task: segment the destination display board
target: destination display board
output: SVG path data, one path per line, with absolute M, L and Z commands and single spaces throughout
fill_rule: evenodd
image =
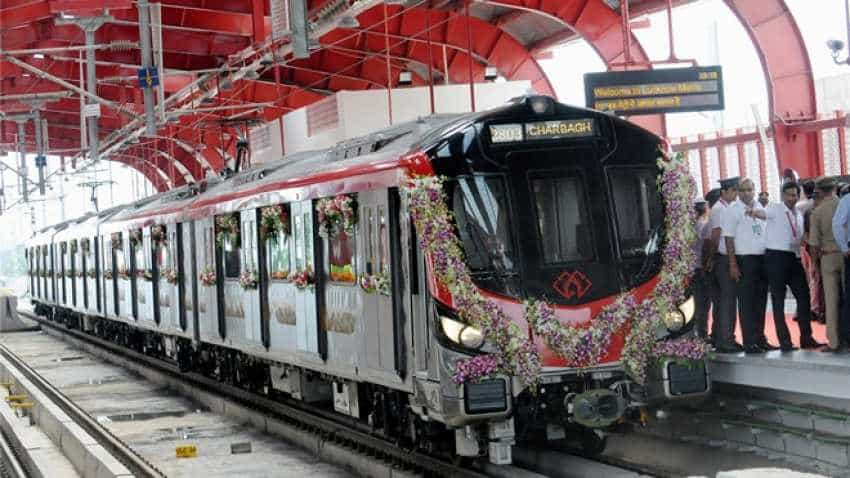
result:
M 585 90 L 587 107 L 624 116 L 648 114 L 720 110 L 724 109 L 724 102 L 722 70 L 720 66 L 650 70 L 592 73 L 584 74 Z
M 489 125 L 491 143 L 495 144 L 504 143 L 571 138 L 589 137 L 595 135 L 595 125 L 593 119 L 572 119 L 568 120 L 557 120 L 533 122 Z

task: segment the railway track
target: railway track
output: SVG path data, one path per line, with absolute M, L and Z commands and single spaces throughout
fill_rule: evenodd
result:
M 402 475 L 436 476 L 448 476 L 462 478 L 484 478 L 490 475 L 485 468 L 463 466 L 413 450 L 406 450 L 371 433 L 361 424 L 335 416 L 331 412 L 299 405 L 287 400 L 273 400 L 263 395 L 228 385 L 195 373 L 180 372 L 176 365 L 132 351 L 74 329 L 70 329 L 27 311 L 18 311 L 25 317 L 80 344 L 86 344 L 92 347 L 89 351 L 99 350 L 105 352 L 98 355 L 110 362 L 128 365 L 143 375 L 147 375 L 142 368 L 152 370 L 167 380 L 172 387 L 189 386 L 201 391 L 224 398 L 257 415 L 277 420 L 295 429 L 315 435 L 324 443 L 331 443 L 374 459 Z M 0 354 L 9 359 L 14 357 L 16 363 L 28 369 L 27 375 L 33 377 L 41 383 L 46 382 L 4 347 L 0 346 Z M 141 472 L 138 476 L 162 476 L 154 467 L 144 468 L 138 466 Z M 86 416 L 79 419 L 90 422 L 95 420 L 76 406 L 75 420 L 80 413 Z M 515 472 L 511 476 L 534 474 L 510 466 Z M 59 399 L 68 400 L 54 389 L 53 393 Z M 94 422 L 98 429 L 104 429 L 101 425 Z M 115 437 L 110 437 L 109 443 L 116 441 Z M 115 443 L 116 450 L 121 443 Z M 136 459 L 127 459 L 132 463 Z
M 70 417 L 86 432 L 115 458 L 124 465 L 138 478 L 163 478 L 164 474 L 142 456 L 100 424 L 80 407 L 68 398 L 56 387 L 47 381 L 42 376 L 5 346 L 0 343 L 0 355 L 22 374 L 41 392 L 49 399 L 52 404 L 57 406 Z

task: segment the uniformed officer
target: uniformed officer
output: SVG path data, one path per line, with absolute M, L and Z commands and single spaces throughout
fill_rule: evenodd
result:
M 725 241 L 721 239 L 725 212 L 729 205 L 736 200 L 739 177 L 720 180 L 721 190 L 721 197 L 712 209 L 709 221 L 709 226 L 711 233 L 708 246 L 711 253 L 706 264 L 706 270 L 715 274 L 718 290 L 715 296 L 716 300 L 713 304 L 713 314 L 712 333 L 714 346 L 720 352 L 730 353 L 743 350 L 742 346 L 735 341 L 734 334 L 736 319 L 736 285 L 730 275 L 728 260 Z
M 754 182 L 746 177 L 738 184 L 738 200 L 727 207 L 724 216 L 722 231 L 726 246 L 730 278 L 735 282 L 738 299 L 738 308 L 742 331 L 744 351 L 748 353 L 762 353 L 769 349 L 776 348 L 769 344 L 764 336 L 764 321 L 767 297 L 767 280 L 764 268 L 765 236 L 765 221 L 753 215 L 751 210 L 763 208 L 755 199 Z
M 821 203 L 811 212 L 809 240 L 813 258 L 819 261 L 824 293 L 824 301 L 827 330 L 828 350 L 834 352 L 840 351 L 842 347 L 839 328 L 840 318 L 840 304 L 842 293 L 842 278 L 844 271 L 844 265 L 843 256 L 834 236 L 832 228 L 833 218 L 838 207 L 839 201 L 835 194 L 837 183 L 833 177 L 821 177 L 816 182 L 816 186 L 822 198 Z

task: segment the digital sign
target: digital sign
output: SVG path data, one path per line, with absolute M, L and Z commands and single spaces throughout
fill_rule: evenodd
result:
M 724 102 L 722 70 L 720 66 L 651 70 L 592 73 L 585 74 L 585 91 L 587 107 L 606 112 L 612 112 L 618 115 L 632 115 L 719 110 L 724 109 Z
M 595 125 L 593 119 L 574 119 L 572 120 L 558 120 L 534 122 L 491 125 L 489 127 L 491 142 L 495 144 L 542 140 L 589 137 L 595 134 Z

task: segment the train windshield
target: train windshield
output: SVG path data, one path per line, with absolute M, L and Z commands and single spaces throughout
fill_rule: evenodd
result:
M 663 218 L 663 206 L 656 184 L 656 168 L 612 168 L 608 173 L 612 191 L 621 258 L 648 256 L 656 253 L 659 248 L 659 240 Z
M 499 175 L 487 176 L 460 177 L 449 183 L 452 196 L 452 206 L 460 238 L 463 243 L 467 264 L 473 274 L 485 272 L 512 273 L 516 267 L 515 249 L 511 235 L 512 227 L 506 200 L 507 193 L 504 177 Z
M 537 225 L 541 244 L 543 263 L 550 265 L 581 261 L 589 261 L 594 259 L 592 237 L 584 184 L 580 175 L 576 172 L 536 173 L 529 178 L 537 215 Z

